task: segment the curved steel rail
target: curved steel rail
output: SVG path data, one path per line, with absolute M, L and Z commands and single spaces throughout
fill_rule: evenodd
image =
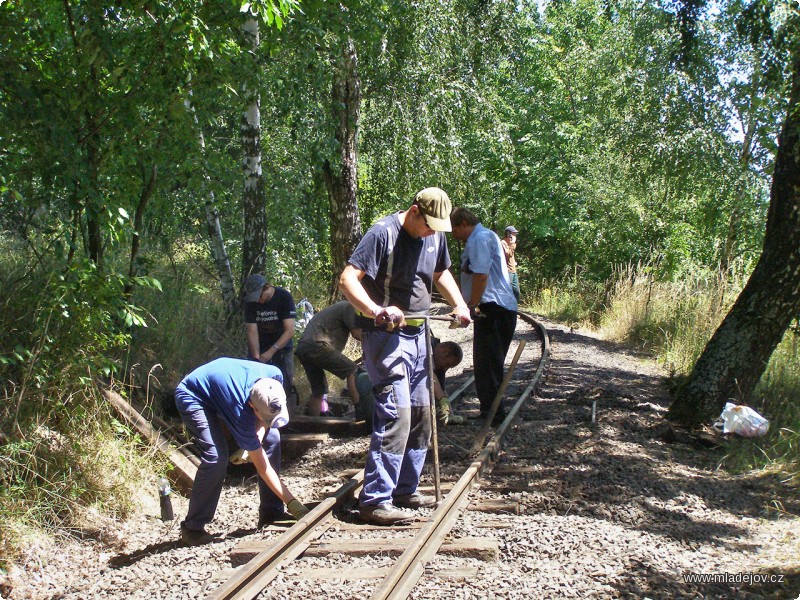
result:
M 435 511 L 431 520 L 420 532 L 396 562 L 393 568 L 370 597 L 374 600 L 381 599 L 406 599 L 424 571 L 425 563 L 431 560 L 439 549 L 446 535 L 452 528 L 463 504 L 467 501 L 469 493 L 487 466 L 495 461 L 501 447 L 503 437 L 522 406 L 538 385 L 549 361 L 549 340 L 546 329 L 530 315 L 519 313 L 520 317 L 538 329 L 542 338 L 542 358 L 534 376 L 524 392 L 515 403 L 489 443 L 480 453 Z
M 462 506 L 466 501 L 469 493 L 488 465 L 495 461 L 500 450 L 503 437 L 526 400 L 538 385 L 549 361 L 549 339 L 546 329 L 529 314 L 518 312 L 522 319 L 537 328 L 542 339 L 542 357 L 533 378 L 524 392 L 509 411 L 505 419 L 496 430 L 493 438 L 480 453 L 435 510 L 430 521 L 423 527 L 386 577 L 374 592 L 371 598 L 406 598 L 423 573 L 425 563 L 431 560 L 441 545 L 445 536 L 452 528 Z M 354 497 L 363 484 L 364 471 L 361 470 L 282 535 L 268 548 L 261 552 L 209 596 L 213 600 L 255 598 L 278 574 L 282 566 L 302 554 L 330 525 L 334 507 Z M 462 394 L 473 381 L 473 377 L 460 387 L 453 396 Z

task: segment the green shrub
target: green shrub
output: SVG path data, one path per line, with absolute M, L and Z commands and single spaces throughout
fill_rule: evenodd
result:
M 34 270 L 20 268 L 29 258 L 18 250 L 5 254 L 0 272 L 0 341 L 3 352 L 0 356 L 0 494 L 0 525 L 4 532 L 2 554 L 8 561 L 28 533 L 40 527 L 56 527 L 74 523 L 91 507 L 122 515 L 129 510 L 136 478 L 130 475 L 140 467 L 142 451 L 135 437 L 116 423 L 95 388 L 97 378 L 109 378 L 120 370 L 120 358 L 129 343 L 131 327 L 143 324 L 142 311 L 125 300 L 123 290 L 127 280 L 122 276 L 100 272 L 92 263 L 76 261 L 65 269 L 39 262 Z M 157 285 L 153 280 L 137 278 L 138 284 Z

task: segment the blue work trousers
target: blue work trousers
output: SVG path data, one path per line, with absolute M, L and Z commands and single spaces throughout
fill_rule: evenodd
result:
M 367 372 L 372 383 L 375 400 L 372 422 L 372 434 L 365 467 L 364 485 L 358 501 L 363 505 L 375 505 L 392 500 L 392 496 L 412 494 L 416 491 L 424 464 L 431 434 L 430 399 L 427 354 L 424 328 L 392 333 L 374 330 L 363 330 L 362 344 Z
M 221 419 L 216 412 L 208 409 L 202 409 L 181 413 L 183 422 L 201 450 L 200 462 L 191 493 L 189 507 L 184 523 L 188 529 L 200 530 L 213 519 L 219 500 L 227 468 L 229 456 L 228 446 Z M 269 460 L 276 472 L 280 471 L 281 452 L 279 429 L 269 428 L 262 441 L 262 445 Z M 282 501 L 259 476 L 260 512 L 282 514 L 284 510 Z

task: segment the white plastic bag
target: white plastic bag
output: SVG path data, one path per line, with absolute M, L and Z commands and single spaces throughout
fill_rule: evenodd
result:
M 310 301 L 307 298 L 303 298 L 296 306 L 296 314 L 295 327 L 297 332 L 302 332 L 314 315 L 314 308 Z
M 724 433 L 735 433 L 744 437 L 761 437 L 767 433 L 769 426 L 769 421 L 750 407 L 743 405 L 738 405 L 728 402 L 725 406 L 720 416 L 714 424 L 715 429 Z

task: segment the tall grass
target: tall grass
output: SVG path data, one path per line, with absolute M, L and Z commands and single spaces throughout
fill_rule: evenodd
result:
M 651 351 L 674 374 L 688 374 L 708 341 L 726 315 L 743 285 L 741 277 L 726 278 L 714 273 L 701 273 L 677 282 L 657 282 L 647 270 L 628 267 L 618 271 L 610 290 L 606 305 L 599 320 L 599 332 L 608 339 L 623 342 Z
M 553 280 L 526 280 L 522 282 L 522 295 L 520 305 L 529 310 L 544 315 L 559 322 L 575 325 L 585 324 L 591 326 L 596 324 L 602 313 L 605 290 L 603 285 L 585 280 L 577 274 L 569 271 L 564 273 L 563 277 Z

